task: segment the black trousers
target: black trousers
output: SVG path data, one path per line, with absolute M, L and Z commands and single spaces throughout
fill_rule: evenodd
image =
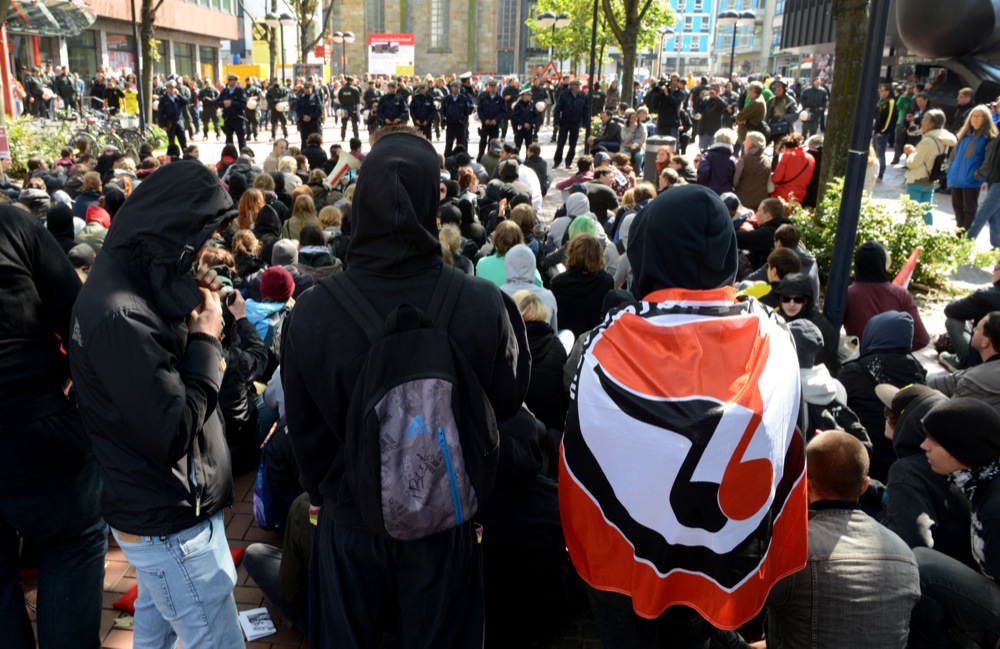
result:
M 428 140 L 432 140 L 432 123 L 429 123 L 425 125 L 419 125 L 415 124 L 414 126 L 420 130 Z
M 272 140 L 276 138 L 277 127 L 280 122 L 284 138 L 288 139 L 288 132 L 287 119 L 284 112 L 280 112 L 272 109 L 270 118 L 271 126 Z
M 468 522 L 457 528 L 415 541 L 392 541 L 370 532 L 340 525 L 321 513 L 310 557 L 310 642 L 313 646 L 343 649 L 368 649 L 379 646 L 384 632 L 391 629 L 397 649 L 482 648 L 484 635 L 484 606 L 482 556 L 473 522 Z
M 572 163 L 579 135 L 579 126 L 574 126 L 563 124 L 559 125 L 556 151 L 554 157 L 554 166 L 559 166 L 563 159 L 563 150 L 568 138 L 568 149 L 565 160 L 568 167 Z
M 170 127 L 166 131 L 168 146 L 174 142 L 175 138 L 182 152 L 183 152 L 187 145 L 187 141 L 184 126 L 177 122 L 173 122 Z
M 481 159 L 484 154 L 491 139 L 499 138 L 500 128 L 499 124 L 481 124 L 480 131 L 481 138 L 478 151 L 477 162 Z
M 464 123 L 447 123 L 445 129 L 445 139 L 446 143 L 445 147 L 444 156 L 447 157 L 452 155 L 454 145 L 460 145 L 468 151 L 468 125 Z
M 652 620 L 639 617 L 634 611 L 630 597 L 617 593 L 602 591 L 586 586 L 591 607 L 605 649 L 707 649 L 715 629 L 693 610 L 682 606 L 672 607 L 659 617 Z
M 247 123 L 246 128 L 249 136 L 256 140 L 258 137 L 259 122 L 258 124 L 258 112 L 255 110 L 247 110 L 245 114 L 246 115 Z
M 221 131 L 219 121 L 219 117 L 217 112 L 213 112 L 210 114 L 207 112 L 203 112 L 201 119 L 203 128 L 203 132 L 204 138 L 207 138 L 209 131 L 210 122 L 214 125 L 214 129 L 217 136 L 221 135 Z
M 526 147 L 534 141 L 534 129 L 530 126 L 527 128 L 514 128 L 514 143 L 520 153 L 522 144 Z
M 359 123 L 357 110 L 356 106 L 349 108 L 345 108 L 347 115 L 344 119 L 341 120 L 341 140 L 345 140 L 346 136 L 348 121 L 350 121 L 352 126 L 354 139 L 359 137 Z
M 223 129 L 226 136 L 225 144 L 233 144 L 233 136 L 236 136 L 238 149 L 242 150 L 246 144 L 244 120 L 241 116 L 235 116 L 224 119 Z
M 317 123 L 308 123 L 300 122 L 299 127 L 301 138 L 301 145 L 303 149 L 306 147 L 306 142 L 309 136 L 313 133 L 320 132 L 322 127 Z

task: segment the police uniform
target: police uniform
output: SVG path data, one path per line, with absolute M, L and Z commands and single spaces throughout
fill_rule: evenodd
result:
M 311 94 L 304 90 L 297 100 L 298 130 L 300 131 L 302 142 L 302 148 L 305 148 L 307 139 L 309 135 L 321 131 L 324 112 L 323 103 L 321 98 L 314 90 Z M 306 116 L 310 117 L 308 121 L 304 120 Z
M 520 92 L 520 100 L 514 103 L 511 119 L 514 137 L 514 143 L 520 155 L 522 143 L 525 147 L 532 143 L 536 125 L 539 120 L 539 114 L 531 100 L 531 89 L 526 89 Z
M 454 144 L 460 145 L 468 151 L 468 120 L 474 109 L 474 105 L 468 94 L 460 91 L 448 94 L 442 102 L 442 112 L 445 123 L 445 138 L 446 144 L 444 153 L 445 157 L 451 156 Z M 456 81 L 452 81 L 451 86 L 460 88 L 461 84 Z
M 354 137 L 358 138 L 359 129 L 358 124 L 358 108 L 362 100 L 362 96 L 360 90 L 353 82 L 353 77 L 346 77 L 346 83 L 338 91 L 337 98 L 341 106 L 345 113 L 342 123 L 341 134 L 341 140 L 344 140 L 346 136 L 348 120 L 351 121 Z
M 364 93 L 363 98 L 365 109 L 370 112 L 366 121 L 366 127 L 371 134 L 377 129 L 377 106 L 382 95 L 382 92 L 374 86 L 374 83 L 370 82 L 369 88 Z
M 184 127 L 184 110 L 187 105 L 187 100 L 180 94 L 169 95 L 165 94 L 159 101 L 157 113 L 159 125 L 166 131 L 168 146 L 174 142 L 175 138 L 182 151 L 187 145 Z
M 415 126 L 430 140 L 431 139 L 432 123 L 436 112 L 431 95 L 425 91 L 420 93 L 420 89 L 426 88 L 425 84 L 421 84 L 416 94 L 413 95 L 410 102 L 410 113 Z
M 405 124 L 409 116 L 409 111 L 406 103 L 402 96 L 396 93 L 388 93 L 380 97 L 377 108 L 378 123 L 379 127 L 387 125 L 389 120 L 399 120 L 393 123 Z
M 477 161 L 481 159 L 490 140 L 499 137 L 500 131 L 500 122 L 506 114 L 506 103 L 500 93 L 496 92 L 492 94 L 487 90 L 480 94 L 477 104 L 477 113 L 481 123 L 479 131 L 481 136 Z M 495 89 L 495 82 L 488 82 L 487 87 L 493 84 Z
M 247 135 L 256 141 L 258 139 L 260 108 L 260 103 L 264 96 L 260 88 L 251 82 L 248 82 L 246 88 L 247 99 L 252 98 L 256 99 L 258 105 L 253 109 L 245 108 L 245 116 L 247 120 Z
M 219 91 L 212 85 L 206 81 L 204 86 L 199 92 L 199 99 L 202 109 L 201 119 L 203 127 L 203 138 L 207 140 L 210 122 L 214 124 L 214 129 L 216 134 L 217 140 L 221 138 L 221 132 L 217 108 L 218 106 Z
M 436 138 L 440 139 L 442 116 L 441 109 L 443 100 L 446 95 L 445 88 L 435 85 L 428 89 L 428 93 L 431 97 L 435 106 L 435 114 L 433 124 L 435 135 Z
M 276 109 L 277 105 L 282 102 L 288 103 L 288 99 L 290 91 L 275 80 L 273 80 L 266 93 L 266 98 L 268 103 L 272 140 L 276 139 L 277 128 L 280 121 L 285 140 L 288 138 L 287 116 L 288 108 L 283 112 Z
M 243 88 L 239 86 L 231 87 L 227 85 L 219 94 L 219 103 L 222 107 L 223 127 L 226 137 L 226 144 L 233 144 L 233 137 L 235 134 L 240 151 L 246 145 L 244 120 L 244 113 L 247 101 L 247 95 Z M 238 79 L 234 75 L 230 75 L 229 80 Z M 224 105 L 226 101 L 230 102 L 229 106 Z
M 501 93 L 505 101 L 506 107 L 506 111 L 503 119 L 501 123 L 501 139 L 506 141 L 509 123 L 511 118 L 514 104 L 518 101 L 520 93 L 520 88 L 515 84 L 515 80 L 512 79 L 510 83 L 504 87 Z

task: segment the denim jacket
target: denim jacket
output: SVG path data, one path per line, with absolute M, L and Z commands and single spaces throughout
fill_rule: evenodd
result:
M 809 559 L 805 568 L 779 581 L 767 598 L 767 649 L 826 649 L 832 647 L 864 647 L 868 649 L 900 649 L 906 645 L 911 610 L 919 598 L 920 590 L 917 566 L 913 553 L 898 536 L 858 509 L 856 503 L 828 501 L 811 504 L 809 514 Z

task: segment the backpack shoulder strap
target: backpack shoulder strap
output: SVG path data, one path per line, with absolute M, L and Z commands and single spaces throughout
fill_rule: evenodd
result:
M 444 264 L 441 271 L 433 296 L 427 310 L 428 315 L 436 325 L 446 329 L 450 320 L 462 288 L 462 278 L 460 272 L 451 266 Z
M 362 330 L 372 344 L 384 335 L 385 318 L 379 314 L 367 299 L 345 273 L 338 273 L 323 279 L 318 283 L 327 290 L 342 307 L 344 311 Z

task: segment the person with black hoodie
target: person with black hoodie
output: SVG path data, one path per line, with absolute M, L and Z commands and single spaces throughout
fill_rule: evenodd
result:
M 75 234 L 74 217 L 71 209 L 68 205 L 60 203 L 51 204 L 48 210 L 45 226 L 66 253 L 78 244 L 75 238 Z
M 139 586 L 134 635 L 137 646 L 165 646 L 178 639 L 185 646 L 243 647 L 244 643 L 233 594 L 237 574 L 225 538 L 223 509 L 232 503 L 233 480 L 218 397 L 225 367 L 220 339 L 223 327 L 218 278 L 197 264 L 199 250 L 223 222 L 236 216 L 234 203 L 216 177 L 196 160 L 168 164 L 141 184 L 120 211 L 72 312 L 72 335 L 67 341 L 72 375 L 84 424 L 90 435 L 103 478 L 102 511 L 128 561 L 135 567 Z
M 922 547 L 933 548 L 969 566 L 974 566 L 970 549 L 969 520 L 968 506 L 949 484 L 947 478 L 937 474 L 931 469 L 924 452 L 920 447 L 925 438 L 922 423 L 923 417 L 935 406 L 948 400 L 946 396 L 924 385 L 914 384 L 900 388 L 886 384 L 877 386 L 876 391 L 886 410 L 886 436 L 891 439 L 894 452 L 898 458 L 889 469 L 886 487 L 886 526 L 898 535 L 911 548 Z
M 4 451 L 0 456 L 0 593 L 1 645 L 21 649 L 37 646 L 19 580 L 20 538 L 38 550 L 41 582 L 37 600 L 39 645 L 44 647 L 97 649 L 101 643 L 102 599 L 107 532 L 99 507 L 100 474 L 75 402 L 63 392 L 70 373 L 60 341 L 68 347 L 73 330 L 70 313 L 82 285 L 64 250 L 37 219 L 12 205 L 0 206 L 0 364 L 0 394 Z
M 820 310 L 812 290 L 812 284 L 807 276 L 800 273 L 790 273 L 781 280 L 774 292 L 778 295 L 780 313 L 788 323 L 800 319 L 806 319 L 812 321 L 822 333 L 824 343 L 822 352 L 818 356 L 817 361 L 823 364 L 835 375 L 838 370 L 838 357 L 839 335 Z
M 897 459 L 890 440 L 885 437 L 885 407 L 876 394 L 876 385 L 889 384 L 898 387 L 925 382 L 926 371 L 918 360 L 909 353 L 913 334 L 913 322 L 908 313 L 891 311 L 874 316 L 868 323 L 861 339 L 860 357 L 845 364 L 837 377 L 847 390 L 848 405 L 857 415 L 868 432 L 873 444 L 872 460 L 869 471 L 870 477 L 886 483 L 890 466 Z
M 393 624 L 397 643 L 414 648 L 480 646 L 483 636 L 484 610 L 480 550 L 473 521 L 415 541 L 389 540 L 367 527 L 345 477 L 346 454 L 342 441 L 352 394 L 369 347 L 367 336 L 350 318 L 342 317 L 343 308 L 328 290 L 318 289 L 303 293 L 287 326 L 281 368 L 289 431 L 303 486 L 309 494 L 311 515 L 318 517 L 309 577 L 315 588 L 310 621 L 310 642 L 317 646 L 376 647 L 387 625 Z M 528 386 L 530 357 L 522 320 L 513 301 L 488 283 L 443 265 L 436 223 L 439 200 L 439 159 L 432 145 L 411 129 L 386 127 L 380 133 L 361 167 L 353 204 L 352 235 L 346 271 L 336 277 L 354 283 L 379 313 L 387 315 L 404 302 L 426 310 L 442 272 L 459 274 L 461 293 L 447 329 L 454 344 L 463 350 L 500 422 L 518 413 Z

